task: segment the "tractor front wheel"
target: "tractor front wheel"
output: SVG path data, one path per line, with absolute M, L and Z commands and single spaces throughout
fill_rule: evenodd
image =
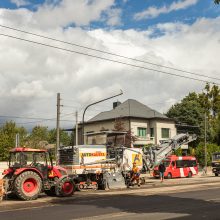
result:
M 57 184 L 55 188 L 56 194 L 57 196 L 64 197 L 72 196 L 74 192 L 75 189 L 75 185 L 72 179 L 68 177 L 63 177 L 65 178 L 60 179 Z
M 20 199 L 25 200 L 32 200 L 37 199 L 42 189 L 42 181 L 39 175 L 36 173 L 32 171 L 25 171 L 18 176 L 15 181 L 14 188 L 16 194 Z

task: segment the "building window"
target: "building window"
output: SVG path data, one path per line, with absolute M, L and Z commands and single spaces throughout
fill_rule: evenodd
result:
M 151 138 L 154 137 L 154 128 L 150 128 L 150 136 Z
M 170 138 L 170 129 L 168 128 L 162 128 L 161 131 L 162 136 L 161 134 L 162 138 Z
M 140 128 L 140 126 L 137 130 L 138 132 L 138 136 L 141 137 L 146 137 L 147 129 L 145 128 Z

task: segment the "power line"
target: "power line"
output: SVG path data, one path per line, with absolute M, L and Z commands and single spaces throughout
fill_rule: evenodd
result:
M 107 58 L 102 57 L 95 55 L 93 55 L 77 51 L 63 48 L 47 44 L 38 42 L 36 41 L 29 40 L 22 38 L 17 37 L 10 35 L 4 34 L 0 34 L 2 36 L 3 36 L 19 40 L 27 42 L 44 46 L 56 49 L 62 50 L 67 52 L 74 53 L 91 57 L 103 60 L 112 62 L 129 66 L 142 69 L 148 70 L 152 71 L 169 75 L 183 78 L 201 82 L 205 83 L 209 83 L 217 85 L 220 85 L 219 83 L 217 83 L 205 80 L 200 79 L 187 76 L 184 76 L 173 73 L 167 72 L 161 70 L 157 70 L 150 68 L 129 63 L 121 62 L 123 61 L 114 60 Z
M 25 119 L 30 120 L 28 119 L 33 120 L 37 120 L 39 121 L 27 122 L 23 122 L 26 123 L 33 123 L 38 122 L 49 121 L 53 121 L 57 119 L 55 118 L 38 118 L 32 117 L 18 116 L 1 115 L 0 114 L 0 118 L 10 118 L 8 119 L 12 118 L 21 119 Z M 62 120 L 60 121 L 65 121 L 70 122 L 70 120 Z
M 6 28 L 11 30 L 27 34 L 39 37 L 50 40 L 65 44 L 82 48 L 98 52 L 114 56 L 126 59 L 137 62 L 144 63 L 156 66 L 181 72 L 193 75 L 200 76 L 207 78 L 216 80 L 220 80 L 220 78 L 207 76 L 202 74 L 200 74 L 193 72 L 184 70 L 177 68 L 167 66 L 158 64 L 148 61 L 141 60 L 133 58 L 118 54 L 101 50 L 78 44 L 61 40 L 50 37 L 43 35 L 38 34 L 15 28 L 3 25 L 0 25 L 0 27 Z

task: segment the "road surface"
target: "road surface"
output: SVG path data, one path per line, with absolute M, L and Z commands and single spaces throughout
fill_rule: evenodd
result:
M 9 201 L 3 202 L 0 206 L 0 219 L 3 220 L 45 220 L 69 220 L 73 219 L 88 220 L 94 219 L 99 220 L 110 220 L 114 219 L 118 220 L 141 219 L 159 220 L 166 219 L 200 219 L 198 220 L 205 219 L 220 219 L 220 183 L 217 182 L 213 183 L 206 183 L 191 185 L 170 186 L 154 188 L 143 188 L 139 189 L 116 191 L 100 192 L 85 194 L 87 193 L 79 193 L 70 198 L 56 198 L 52 199 L 48 197 L 43 197 L 38 200 L 26 202 L 20 201 Z

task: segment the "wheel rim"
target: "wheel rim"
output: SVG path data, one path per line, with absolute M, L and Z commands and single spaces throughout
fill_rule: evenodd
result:
M 73 189 L 73 184 L 70 182 L 65 182 L 63 185 L 62 189 L 65 194 L 69 194 L 72 193 Z
M 25 193 L 31 193 L 35 191 L 36 191 L 37 187 L 37 181 L 33 178 L 29 178 L 25 180 L 23 184 L 23 189 Z

